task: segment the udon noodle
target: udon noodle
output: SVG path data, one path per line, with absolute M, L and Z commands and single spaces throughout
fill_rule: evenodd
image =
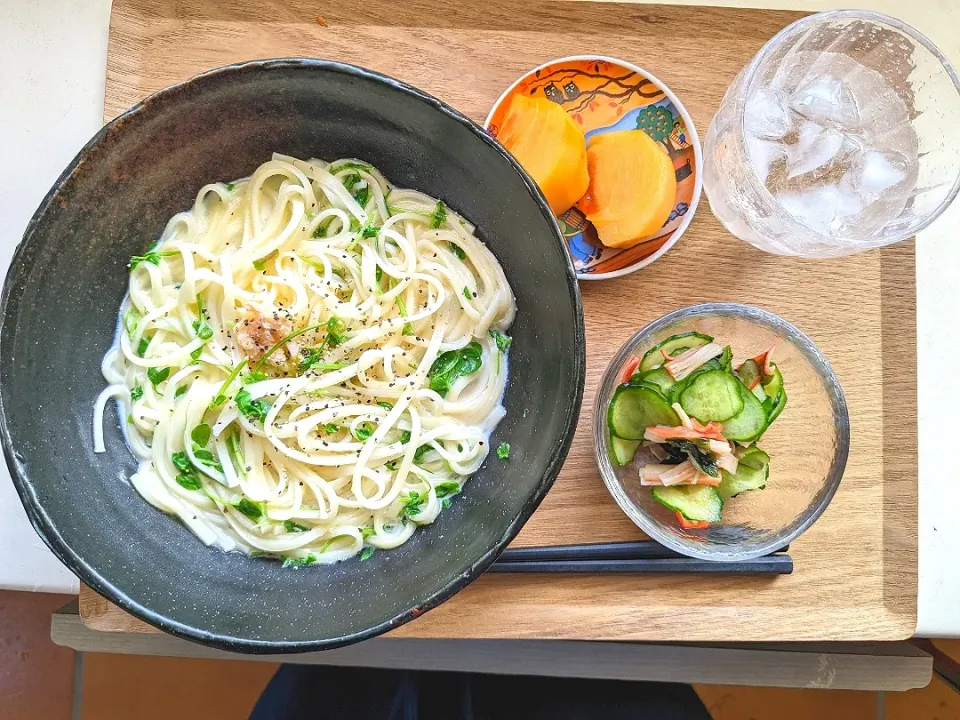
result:
M 247 179 L 204 186 L 191 209 L 172 217 L 158 242 L 145 255 L 133 258 L 117 338 L 101 364 L 108 386 L 96 401 L 94 425 L 95 451 L 104 451 L 103 414 L 108 399 L 118 400 L 126 440 L 140 463 L 130 482 L 149 504 L 176 516 L 207 545 L 282 558 L 285 564 L 329 563 L 404 544 L 420 525 L 431 524 L 488 456 L 490 433 L 502 417 L 509 339 L 504 333 L 514 319 L 515 301 L 502 269 L 468 222 L 428 195 L 392 187 L 374 167 L 356 160 L 304 161 L 276 154 Z

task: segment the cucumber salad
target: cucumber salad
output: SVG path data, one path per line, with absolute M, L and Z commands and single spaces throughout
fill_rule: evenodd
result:
M 621 383 L 613 394 L 607 416 L 613 462 L 622 466 L 637 460 L 641 486 L 651 486 L 653 498 L 674 512 L 683 528 L 703 528 L 721 520 L 721 512 L 725 501 L 747 491 L 764 489 L 769 473 L 769 456 L 756 443 L 784 409 L 787 397 L 781 373 L 771 358 L 774 347 L 734 367 L 731 347 L 718 344 L 710 335 L 689 332 L 670 336 L 645 353 L 642 358 L 633 357 L 625 364 Z

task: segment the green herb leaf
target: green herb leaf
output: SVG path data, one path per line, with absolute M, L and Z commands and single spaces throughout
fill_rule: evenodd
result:
M 203 348 L 202 346 L 197 348 L 191 352 L 191 359 L 194 361 L 198 361 L 202 354 Z
M 130 308 L 124 316 L 124 325 L 128 336 L 132 338 L 143 315 L 135 308 Z
M 237 510 L 252 520 L 257 521 L 262 517 L 265 511 L 265 503 L 256 503 L 244 497 L 237 503 L 234 506 Z
M 131 401 L 138 401 L 143 397 L 144 391 L 143 387 L 138 383 L 130 390 Z
M 257 260 L 254 260 L 252 264 L 257 271 L 260 272 L 264 271 L 267 263 L 274 258 L 278 256 L 279 253 L 278 250 L 274 250 L 265 256 Z
M 192 470 L 179 473 L 176 477 L 176 482 L 186 489 L 194 491 L 202 489 L 202 484 L 198 476 Z
M 331 173 L 338 173 L 347 169 L 361 170 L 369 173 L 373 170 L 373 166 L 365 163 L 360 163 L 349 160 L 345 160 L 343 161 L 332 164 L 329 169 Z
M 448 247 L 458 259 L 462 261 L 466 259 L 466 254 L 464 250 L 458 245 L 452 242 L 448 242 Z
M 198 320 L 193 322 L 193 328 L 198 338 L 205 340 L 209 340 L 213 335 L 213 328 L 204 320 Z
M 235 184 L 233 183 L 227 183 L 226 182 L 225 187 L 228 192 L 232 192 L 235 188 Z
M 407 311 L 403 299 L 398 295 L 395 300 L 397 306 L 402 317 L 407 317 Z M 411 323 L 407 322 L 403 324 L 402 335 L 407 336 L 415 335 Z
M 301 567 L 313 564 L 317 562 L 317 558 L 313 554 L 309 554 L 299 558 L 284 557 L 282 564 L 282 568 L 292 568 Z
M 170 373 L 170 367 L 166 367 L 164 368 L 148 368 L 147 373 L 148 378 L 153 385 L 155 386 L 167 379 Z
M 184 451 L 180 451 L 172 454 L 172 462 L 177 469 L 183 472 L 188 472 L 192 471 L 192 464 L 187 453 Z
M 410 442 L 411 436 L 411 431 L 404 430 L 401 434 L 401 443 L 406 444 Z
M 327 333 L 325 341 L 329 347 L 334 348 L 343 343 L 346 339 L 346 322 L 335 316 L 331 316 L 326 323 L 327 329 Z
M 422 458 L 431 448 L 429 445 L 425 444 L 421 445 L 416 449 L 413 460 L 415 463 L 420 461 Z
M 312 237 L 317 238 L 326 237 L 327 231 L 334 219 L 337 219 L 336 216 L 331 216 L 327 218 L 315 228 L 312 234 Z
M 381 401 L 377 403 L 377 405 L 388 410 L 392 409 L 394 407 L 392 403 L 385 401 Z
M 206 446 L 211 437 L 212 431 L 210 426 L 205 423 L 201 423 L 194 428 L 191 433 L 191 439 L 202 448 Z
M 437 498 L 440 499 L 458 494 L 461 490 L 459 483 L 453 482 L 444 482 L 434 486 L 435 493 Z
M 141 337 L 136 353 L 140 357 L 144 357 L 147 350 L 149 346 L 149 341 L 146 337 Z
M 384 467 L 391 471 L 396 471 L 398 467 L 397 462 L 398 461 L 395 460 L 385 463 Z
M 253 399 L 249 392 L 245 389 L 241 389 L 234 398 L 239 410 L 252 422 L 259 420 L 261 422 L 265 421 L 270 408 L 270 404 L 261 399 Z
M 334 434 L 338 432 L 339 427 L 336 423 L 327 423 L 324 427 L 325 432 L 328 434 Z
M 170 251 L 158 252 L 150 250 L 142 256 L 133 256 L 128 264 L 128 266 L 131 271 L 144 261 L 158 266 L 161 258 L 176 256 L 180 254 L 178 251 Z
M 421 495 L 419 492 L 411 490 L 407 498 L 404 499 L 404 503 L 399 514 L 400 517 L 411 517 L 417 515 L 421 512 L 423 504 L 428 498 L 427 494 Z
M 217 457 L 212 452 L 193 443 L 192 447 L 193 453 L 196 459 L 201 465 L 215 469 L 223 473 L 223 468 Z
M 375 552 L 375 547 L 367 545 L 363 547 L 359 557 L 360 561 L 364 561 L 368 559 L 373 556 Z
M 451 506 L 452 502 L 452 496 L 447 496 L 440 500 L 441 505 L 441 509 L 446 510 Z
M 288 519 L 284 521 L 283 525 L 287 532 L 303 532 L 308 531 L 308 528 L 293 521 Z
M 242 451 L 240 433 L 238 430 L 234 430 L 227 438 L 227 444 L 228 454 L 237 472 L 245 476 L 245 462 Z
M 188 391 L 188 385 L 180 385 L 175 392 L 174 397 L 175 399 L 180 397 Z
M 438 201 L 430 218 L 430 228 L 435 229 L 439 228 L 446 222 L 447 214 L 447 209 L 445 205 L 442 201 Z
M 363 179 L 357 172 L 348 176 L 342 180 L 345 187 L 351 194 L 355 201 L 363 208 L 366 206 L 370 193 L 369 185 L 367 184 L 360 188 L 355 187 L 360 184 Z
M 210 407 L 215 408 L 223 404 L 227 400 L 226 393 L 232 383 L 247 364 L 247 360 L 244 359 L 233 369 L 228 377 L 221 386 L 217 394 L 211 402 Z
M 443 397 L 449 390 L 454 380 L 461 376 L 473 373 L 482 366 L 482 348 L 477 342 L 472 342 L 463 348 L 442 353 L 434 362 L 428 374 L 430 381 L 430 388 Z
M 502 460 L 508 459 L 510 454 L 510 447 L 509 443 L 503 442 L 498 447 L 496 451 L 497 456 Z
M 362 539 L 365 539 L 375 534 L 376 533 L 375 528 L 371 527 L 364 527 L 360 529 Z
M 372 435 L 376 428 L 376 426 L 371 422 L 363 422 L 358 425 L 354 432 L 354 435 L 358 441 L 364 442 Z
M 512 343 L 512 339 L 501 332 L 492 328 L 489 332 L 490 336 L 493 338 L 498 349 L 502 353 L 506 353 Z
M 360 235 L 364 238 L 373 238 L 377 236 L 381 230 L 381 226 L 373 226 L 369 221 L 360 229 Z
M 270 376 L 264 373 L 251 371 L 251 372 L 246 374 L 241 377 L 241 383 L 244 385 L 249 385 L 269 379 Z

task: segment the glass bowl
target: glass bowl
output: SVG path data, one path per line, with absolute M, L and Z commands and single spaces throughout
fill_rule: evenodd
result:
M 740 561 L 766 555 L 793 541 L 823 513 L 840 483 L 849 450 L 849 419 L 843 391 L 829 363 L 805 334 L 775 314 L 743 304 L 709 303 L 687 307 L 663 316 L 635 334 L 620 350 L 606 369 L 594 408 L 594 438 L 599 471 L 611 495 L 629 518 L 654 540 L 687 556 L 716 561 Z M 718 344 L 732 346 L 735 366 L 777 344 L 772 359 L 782 373 L 788 400 L 784 410 L 758 442 L 770 456 L 770 472 L 765 489 L 743 493 L 724 502 L 722 521 L 703 529 L 682 529 L 674 513 L 653 499 L 650 487 L 640 486 L 637 461 L 618 467 L 611 461 L 607 409 L 629 357 L 643 353 L 670 335 L 692 331 L 712 335 Z

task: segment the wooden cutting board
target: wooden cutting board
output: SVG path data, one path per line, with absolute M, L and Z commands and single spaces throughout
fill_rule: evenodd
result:
M 912 242 L 835 261 L 808 261 L 763 254 L 728 234 L 712 216 L 705 198 L 683 240 L 652 267 L 617 280 L 582 283 L 587 333 L 587 378 L 581 419 L 570 455 L 554 488 L 516 540 L 517 546 L 642 538 L 608 495 L 596 470 L 589 428 L 596 385 L 611 356 L 640 326 L 669 311 L 699 301 L 742 301 L 776 312 L 809 334 L 831 361 L 845 390 L 851 415 L 852 443 L 845 478 L 826 514 L 790 548 L 797 566 L 794 575 L 774 578 L 675 576 L 485 576 L 425 616 L 393 632 L 395 636 L 558 638 L 667 641 L 888 640 L 907 638 L 915 629 L 917 596 L 916 353 L 914 250 Z M 771 36 L 801 15 L 788 12 L 543 0 L 518 3 L 507 0 L 425 0 L 353 3 L 298 0 L 113 0 L 104 116 L 108 120 L 154 91 L 210 68 L 243 60 L 281 56 L 313 56 L 357 63 L 397 77 L 447 101 L 480 123 L 500 93 L 526 70 L 558 56 L 600 52 L 639 64 L 668 84 L 686 104 L 702 137 L 731 79 Z M 152 630 L 84 588 L 80 610 L 89 626 L 104 630 Z

